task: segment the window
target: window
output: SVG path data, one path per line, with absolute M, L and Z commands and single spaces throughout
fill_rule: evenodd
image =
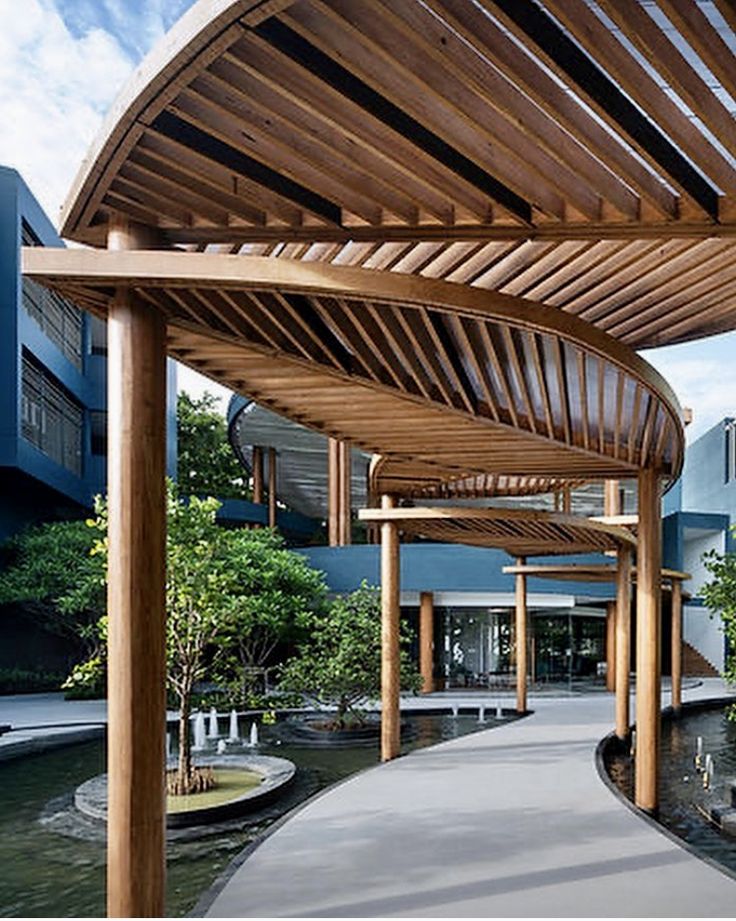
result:
M 91 454 L 105 457 L 107 453 L 107 411 L 90 411 L 90 417 L 91 439 Z
M 736 427 L 733 421 L 729 419 L 724 428 L 724 482 L 727 483 L 736 479 Z
M 42 287 L 32 280 L 23 278 L 23 304 L 27 313 L 40 327 L 45 334 L 77 368 L 81 369 L 83 352 L 83 313 L 58 294 Z M 21 232 L 22 243 L 26 246 L 41 246 L 40 240 L 24 219 Z
M 107 334 L 106 323 L 92 314 L 89 318 L 90 325 L 91 353 L 94 355 L 107 355 Z
M 21 390 L 21 434 L 46 455 L 78 476 L 82 475 L 83 410 L 47 372 L 24 355 L 22 363 Z

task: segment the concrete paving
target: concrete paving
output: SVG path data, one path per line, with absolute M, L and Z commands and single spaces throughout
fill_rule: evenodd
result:
M 0 726 L 9 725 L 11 730 L 0 735 L 0 761 L 44 751 L 53 748 L 98 737 L 103 733 L 106 720 L 106 701 L 66 701 L 62 693 L 50 693 L 40 694 L 0 696 Z
M 259 846 L 236 871 L 209 907 L 208 917 L 365 917 L 388 916 L 476 917 L 732 917 L 736 908 L 736 880 L 696 857 L 628 809 L 601 782 L 594 763 L 594 750 L 613 722 L 613 699 L 603 694 L 579 698 L 531 700 L 535 713 L 526 719 L 429 748 L 358 775 L 305 806 Z M 723 695 L 721 682 L 712 681 L 686 693 L 688 698 Z

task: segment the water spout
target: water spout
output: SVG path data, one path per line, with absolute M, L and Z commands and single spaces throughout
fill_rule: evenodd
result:
M 229 742 L 239 742 L 239 734 L 237 712 L 233 709 L 230 714 L 229 733 Z
M 217 754 L 220 755 L 224 754 L 226 750 L 227 744 L 224 739 L 219 739 L 217 745 Z
M 166 760 L 168 761 L 171 755 L 171 736 L 167 731 L 165 734 L 165 742 Z
M 695 766 L 698 771 L 702 770 L 703 764 L 703 736 L 697 736 L 696 741 L 696 752 L 694 760 Z
M 486 721 L 485 716 L 485 708 L 484 704 L 479 706 L 478 721 L 479 724 L 485 724 Z
M 217 713 L 216 708 L 212 707 L 210 710 L 209 719 L 209 728 L 207 734 L 209 738 L 217 738 L 219 734 Z
M 193 749 L 199 751 L 206 749 L 206 741 L 205 718 L 202 711 L 198 711 L 194 718 L 194 740 Z
M 259 741 L 258 736 L 258 727 L 256 723 L 252 721 L 250 731 L 250 736 L 249 743 L 250 747 L 256 747 Z
M 496 719 L 500 720 L 503 719 L 503 710 L 501 702 L 497 700 L 495 711 Z
M 453 718 L 458 718 L 459 708 L 458 704 L 454 703 L 451 706 L 452 714 Z

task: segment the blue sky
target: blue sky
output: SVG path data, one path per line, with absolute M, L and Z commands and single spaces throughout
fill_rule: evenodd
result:
M 18 169 L 54 222 L 75 174 L 108 109 L 135 66 L 191 4 L 194 0 L 0 0 L 0 125 L 0 163 Z M 736 414 L 736 333 L 692 343 L 642 353 L 666 377 L 684 405 L 693 408 L 694 422 L 688 434 L 692 440 L 726 415 Z M 197 392 L 204 386 L 200 379 L 187 372 L 180 377 L 187 389 Z

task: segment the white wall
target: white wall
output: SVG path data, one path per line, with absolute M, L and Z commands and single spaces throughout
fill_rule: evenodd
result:
M 720 671 L 724 668 L 724 639 L 717 616 L 711 618 L 710 611 L 706 608 L 685 604 L 683 612 L 683 639 L 696 649 L 716 668 Z M 685 583 L 685 589 L 694 597 L 699 593 L 701 586 L 710 578 L 702 561 L 702 555 L 711 549 L 723 554 L 725 547 L 725 532 L 714 532 L 707 535 L 685 540 L 683 546 L 683 569 L 691 574 L 692 579 Z

